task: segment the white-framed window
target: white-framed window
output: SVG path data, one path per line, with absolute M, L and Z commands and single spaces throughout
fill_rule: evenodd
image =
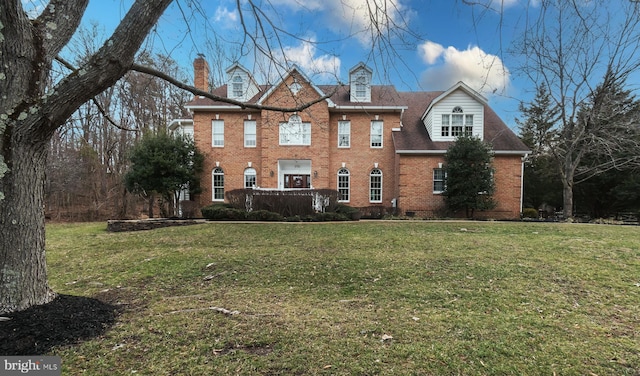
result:
M 441 193 L 445 191 L 446 187 L 446 173 L 444 169 L 440 168 L 434 168 L 433 171 L 433 193 Z
M 256 130 L 256 121 L 254 120 L 245 120 L 244 123 L 244 146 L 247 147 L 256 147 L 257 143 Z
M 350 146 L 350 134 L 351 136 L 350 125 L 351 125 L 350 121 L 339 121 L 338 124 L 338 147 L 341 148 L 349 148 Z
M 359 99 L 366 99 L 367 97 L 367 81 L 366 77 L 362 76 L 361 76 L 356 79 L 355 86 L 355 97 Z
M 224 201 L 224 172 L 221 168 L 217 167 L 212 170 L 212 201 Z
M 287 122 L 280 123 L 279 130 L 279 145 L 311 145 L 311 123 L 303 123 L 299 115 L 295 114 L 290 116 L 289 121 Z
M 382 171 L 376 167 L 375 169 L 371 170 L 370 174 L 369 185 L 370 196 L 369 200 L 373 203 L 378 203 L 382 202 Z
M 370 143 L 370 148 L 383 148 L 383 121 L 379 120 L 371 120 Z
M 472 135 L 473 129 L 473 114 L 465 114 L 462 108 L 456 105 L 453 109 L 451 114 L 442 114 L 441 137 L 457 137 L 464 134 L 468 135 Z
M 212 146 L 215 147 L 223 147 L 224 145 L 224 121 L 222 120 L 212 120 Z
M 244 93 L 243 86 L 244 81 L 241 75 L 236 75 L 233 77 L 232 84 L 232 93 L 234 97 L 242 97 Z
M 338 170 L 337 176 L 338 180 L 337 179 L 338 201 L 341 202 L 350 202 L 350 174 L 349 170 L 345 168 L 342 168 Z
M 257 180 L 257 174 L 255 169 L 253 168 L 246 168 L 244 172 L 244 187 L 247 188 L 253 188 L 258 185 L 256 184 Z

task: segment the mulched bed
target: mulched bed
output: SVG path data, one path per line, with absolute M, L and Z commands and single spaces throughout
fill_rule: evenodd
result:
M 54 347 L 75 344 L 101 335 L 114 324 L 116 319 L 120 312 L 120 307 L 92 298 L 67 295 L 60 295 L 48 304 L 32 307 L 26 310 L 1 316 L 10 320 L 0 319 L 0 355 L 43 355 L 47 353 Z

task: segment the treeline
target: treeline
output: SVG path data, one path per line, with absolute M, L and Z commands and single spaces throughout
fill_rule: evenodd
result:
M 47 218 L 55 220 L 83 221 L 137 217 L 146 211 L 145 207 L 151 203 L 143 197 L 126 192 L 123 178 L 129 167 L 128 159 L 131 148 L 146 132 L 166 132 L 171 120 L 188 116 L 183 106 L 192 96 L 155 77 L 132 71 L 111 88 L 83 105 L 52 138 L 47 168 L 45 213 Z M 162 55 L 142 53 L 136 61 L 167 73 L 188 83 L 187 75 L 172 59 Z

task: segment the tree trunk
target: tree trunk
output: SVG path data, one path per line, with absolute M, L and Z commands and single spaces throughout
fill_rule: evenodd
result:
M 46 145 L 28 144 L 14 142 L 11 151 L 11 170 L 7 172 L 3 180 L 9 183 L 4 185 L 5 200 L 0 200 L 0 292 L 0 313 L 22 310 L 33 305 L 43 304 L 52 300 L 56 296 L 48 286 L 45 249 L 44 196 L 44 175 L 47 151 Z
M 54 133 L 82 104 L 112 85 L 127 72 L 141 43 L 172 0 L 137 0 L 106 43 L 76 71 L 56 83 L 52 89 L 47 87 L 52 61 L 69 41 L 79 24 L 89 0 L 51 0 L 36 20 L 29 20 L 19 1 L 2 1 L 0 5 L 0 105 L 0 313 L 13 312 L 50 301 L 56 296 L 48 286 L 45 247 L 44 194 L 45 165 L 48 146 Z

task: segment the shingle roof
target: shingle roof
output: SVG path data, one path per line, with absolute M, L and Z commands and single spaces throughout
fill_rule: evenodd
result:
M 423 151 L 446 151 L 452 142 L 435 142 L 431 139 L 421 118 L 431 102 L 444 92 L 438 91 L 435 92 L 404 92 L 400 93 L 401 100 L 408 108 L 403 115 L 403 126 L 401 131 L 393 133 L 396 151 L 418 152 Z M 495 151 L 512 152 L 525 152 L 529 149 L 509 128 L 488 105 L 484 105 L 484 140 L 490 143 Z

